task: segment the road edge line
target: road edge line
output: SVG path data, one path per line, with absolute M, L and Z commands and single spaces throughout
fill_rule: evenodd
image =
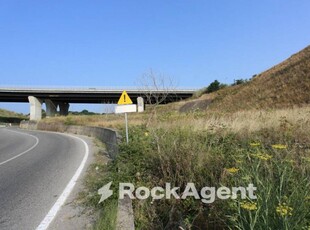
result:
M 71 179 L 65 188 L 62 193 L 52 207 L 36 229 L 37 230 L 44 230 L 48 229 L 49 226 L 56 216 L 58 212 L 65 202 L 67 198 L 68 198 L 74 187 L 77 181 L 77 180 L 81 174 L 87 161 L 89 154 L 89 149 L 88 145 L 82 138 L 68 134 L 61 134 L 64 135 L 69 136 L 76 139 L 80 140 L 84 145 L 85 149 L 85 153 L 82 161 L 80 165 Z
M 13 132 L 16 133 L 30 136 L 34 138 L 35 138 L 36 142 L 33 146 L 23 152 L 18 154 L 13 157 L 2 162 L 0 162 L 0 166 L 13 160 L 25 154 L 33 149 L 39 144 L 39 140 L 36 136 L 26 133 L 15 131 L 9 129 L 5 129 L 9 131 L 9 132 Z

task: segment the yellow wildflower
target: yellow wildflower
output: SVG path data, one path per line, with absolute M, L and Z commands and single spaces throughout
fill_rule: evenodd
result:
M 257 210 L 257 203 L 253 202 L 241 202 L 241 208 L 242 208 L 249 211 Z
M 226 169 L 228 172 L 233 174 L 238 172 L 240 170 L 238 168 L 232 167 L 233 168 L 228 168 Z
M 146 132 L 144 134 L 146 137 L 150 135 L 148 134 L 150 133 Z
M 272 158 L 272 156 L 268 154 L 264 153 L 260 153 L 256 154 L 252 154 L 253 157 L 263 160 L 267 161 L 268 160 Z
M 293 208 L 290 207 L 285 204 L 287 203 L 282 203 L 284 204 L 279 204 L 279 205 L 276 209 L 276 211 L 281 217 L 290 216 L 292 215 Z
M 249 144 L 251 145 L 249 146 L 253 147 L 260 146 L 260 143 L 258 142 L 253 142 Z
M 286 149 L 287 147 L 287 145 L 277 144 L 273 145 L 272 144 L 272 148 L 277 149 Z

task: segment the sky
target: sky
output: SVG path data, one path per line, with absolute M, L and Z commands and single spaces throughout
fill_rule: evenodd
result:
M 234 79 L 249 78 L 279 63 L 310 44 L 310 0 L 291 1 L 287 0 L 263 0 L 257 1 L 235 0 L 202 1 L 176 0 L 122 0 L 105 1 L 47 0 L 0 0 L 0 86 L 55 87 L 113 87 L 124 88 L 137 86 L 141 77 L 151 69 L 156 73 L 173 79 L 178 88 L 203 88 L 216 79 L 224 83 L 232 83 Z M 24 113 L 29 113 L 29 104 L 0 103 L 0 107 Z M 92 111 L 103 112 L 103 105 L 71 105 L 69 110 L 81 110 L 85 108 Z

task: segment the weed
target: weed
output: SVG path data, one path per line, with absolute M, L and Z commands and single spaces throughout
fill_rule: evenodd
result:
M 233 200 L 225 201 L 217 200 L 211 204 L 204 204 L 194 199 L 178 200 L 134 200 L 135 222 L 138 229 L 172 229 L 181 227 L 185 229 L 208 228 L 225 229 L 266 229 L 266 225 L 271 229 L 300 229 L 309 225 L 310 216 L 310 202 L 304 202 L 310 191 L 310 183 L 308 179 L 310 175 L 309 164 L 304 163 L 300 164 L 291 163 L 292 158 L 300 162 L 302 154 L 297 157 L 294 146 L 289 146 L 285 148 L 275 148 L 264 142 L 264 137 L 260 138 L 256 134 L 246 139 L 259 140 L 260 145 L 253 145 L 249 140 L 240 141 L 240 136 L 234 134 L 212 133 L 204 131 L 194 131 L 188 128 L 176 128 L 171 130 L 140 127 L 131 127 L 131 132 L 129 145 L 123 143 L 120 147 L 120 154 L 116 161 L 111 164 L 113 179 L 119 182 L 130 182 L 138 186 L 144 186 L 148 187 L 163 186 L 167 181 L 183 190 L 187 182 L 194 182 L 198 190 L 205 186 L 217 187 L 221 185 L 238 187 L 253 183 L 257 188 L 257 200 L 244 200 L 240 198 Z M 288 215 L 283 215 L 286 210 Z

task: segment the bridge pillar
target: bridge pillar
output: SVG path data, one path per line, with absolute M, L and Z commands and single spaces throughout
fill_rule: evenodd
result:
M 138 112 L 143 112 L 145 108 L 144 101 L 144 100 L 142 97 L 138 97 L 137 100 Z
M 60 113 L 61 116 L 66 116 L 68 115 L 69 107 L 70 106 L 69 103 L 64 102 L 60 102 L 62 103 L 59 103 Z
M 42 119 L 42 101 L 39 99 L 33 96 L 28 96 L 28 98 L 30 105 L 30 120 L 35 120 L 37 121 Z
M 45 100 L 46 108 L 46 113 L 47 117 L 54 117 L 57 111 L 57 104 L 55 104 L 52 100 L 48 99 Z

